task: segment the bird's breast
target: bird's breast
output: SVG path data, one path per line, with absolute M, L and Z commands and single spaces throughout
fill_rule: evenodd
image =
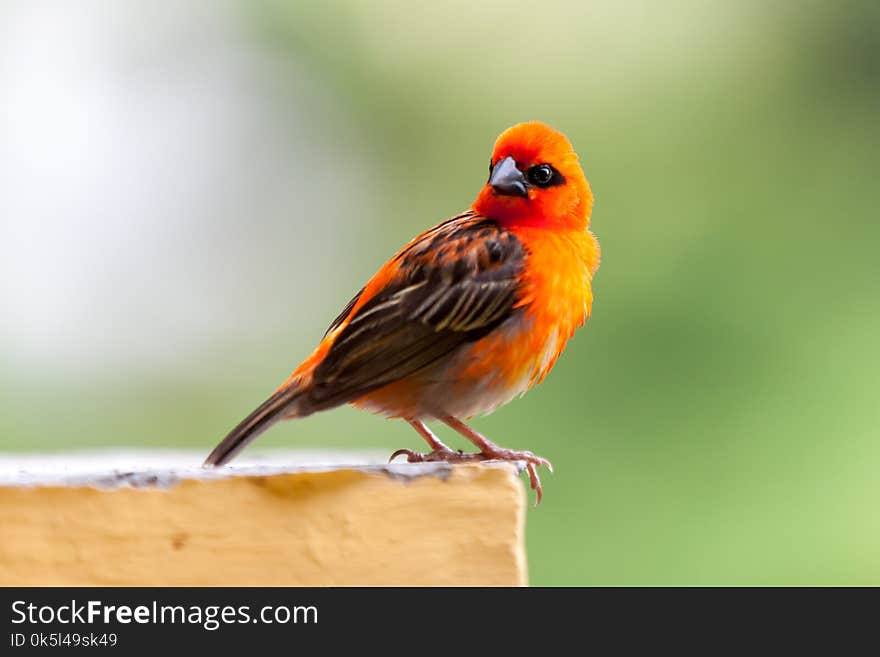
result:
M 436 378 L 435 393 L 449 408 L 450 414 L 464 417 L 491 412 L 541 381 L 552 368 L 576 329 L 584 324 L 591 311 L 592 303 L 591 278 L 598 264 L 598 244 L 588 230 L 548 234 L 546 230 L 537 229 L 518 236 L 526 247 L 528 254 L 522 277 L 522 287 L 516 311 L 503 325 L 485 337 L 462 348 Z
M 577 328 L 582 326 L 591 313 L 593 297 L 591 285 L 592 277 L 599 265 L 599 251 L 598 242 L 589 230 L 551 231 L 537 229 L 522 229 L 518 235 L 528 253 L 518 305 L 532 322 L 534 334 L 546 337 L 549 342 L 556 335 L 557 351 L 549 364 L 551 366 Z M 541 378 L 548 372 L 549 366 L 540 373 Z

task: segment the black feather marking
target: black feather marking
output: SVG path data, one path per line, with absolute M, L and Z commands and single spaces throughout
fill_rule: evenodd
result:
M 336 317 L 322 336 L 325 337 L 343 323 L 357 303 L 364 290 L 363 286 L 352 298 L 343 309 Z

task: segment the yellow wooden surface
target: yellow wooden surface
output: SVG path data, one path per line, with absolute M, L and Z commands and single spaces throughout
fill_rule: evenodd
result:
M 76 481 L 0 480 L 0 585 L 314 585 L 523 585 L 527 582 L 524 546 L 525 493 L 513 467 L 499 465 L 441 466 L 349 467 L 335 466 L 309 471 L 258 473 L 245 471 L 223 476 L 177 473 L 94 474 Z

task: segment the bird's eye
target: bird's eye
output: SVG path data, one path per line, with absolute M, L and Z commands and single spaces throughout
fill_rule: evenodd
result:
M 539 187 L 544 187 L 549 186 L 552 182 L 556 172 L 549 164 L 541 164 L 531 167 L 528 171 L 528 178 L 531 183 Z

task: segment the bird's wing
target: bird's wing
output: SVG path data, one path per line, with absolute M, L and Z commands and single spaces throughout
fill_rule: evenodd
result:
M 316 407 L 327 407 L 352 400 L 382 386 L 405 377 L 433 363 L 463 344 L 480 338 L 507 319 L 516 307 L 520 274 L 525 260 L 525 249 L 515 235 L 481 216 L 468 212 L 427 231 L 408 244 L 377 276 L 390 273 L 389 281 L 364 302 L 362 298 L 369 286 L 357 294 L 327 332 L 342 327 L 325 356 L 314 370 L 310 398 Z

